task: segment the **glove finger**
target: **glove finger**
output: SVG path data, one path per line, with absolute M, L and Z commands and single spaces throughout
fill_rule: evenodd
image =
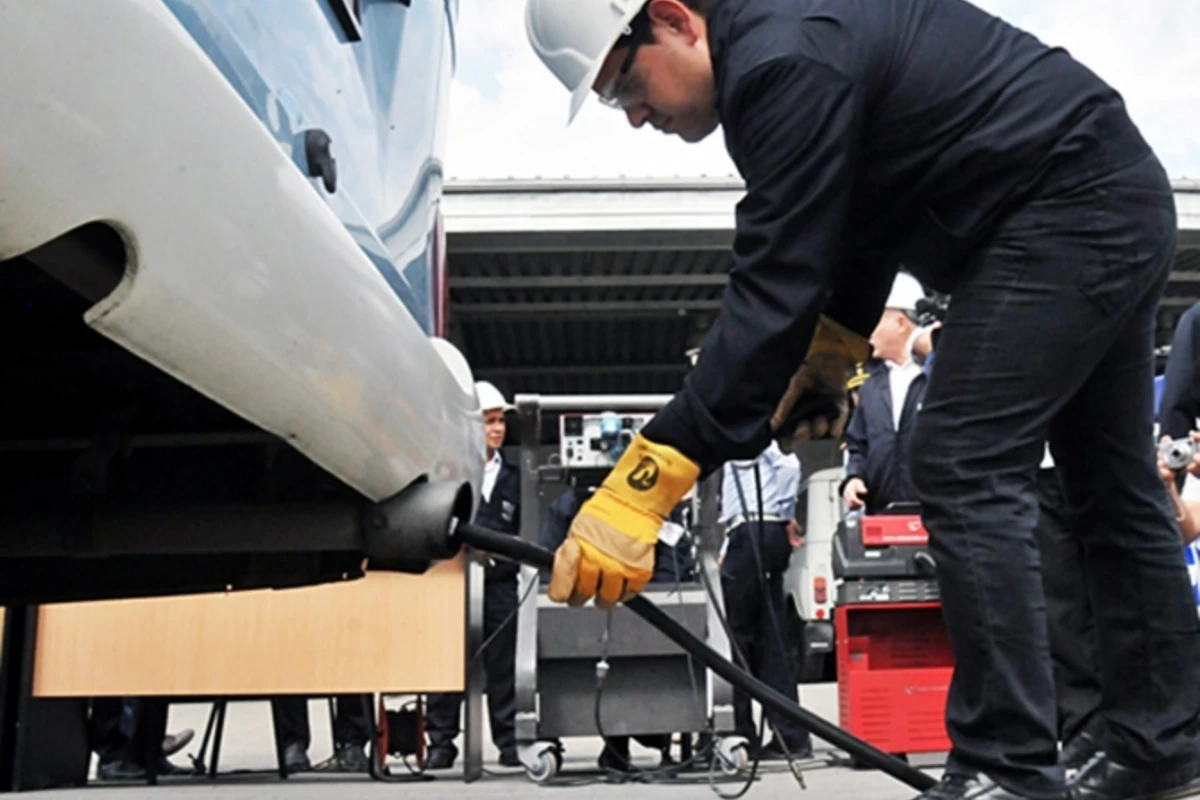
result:
M 547 595 L 552 602 L 562 603 L 568 601 L 572 596 L 577 581 L 582 551 L 578 542 L 569 536 L 556 552 L 550 580 L 547 590 Z
M 601 573 L 595 562 L 587 558 L 581 558 L 577 576 L 574 587 L 574 591 L 568 601 L 568 605 L 575 607 L 582 606 L 596 594 L 600 583 Z
M 831 438 L 842 439 L 849 416 L 847 404 L 840 404 L 842 408 L 842 412 L 836 421 L 835 421 L 831 430 Z
M 596 594 L 595 605 L 600 608 L 608 610 L 612 608 L 621 601 L 628 588 L 626 578 L 618 573 L 602 573 L 598 590 Z
M 771 430 L 777 430 L 786 422 L 789 415 L 807 384 L 803 365 L 793 375 L 786 390 L 770 420 Z

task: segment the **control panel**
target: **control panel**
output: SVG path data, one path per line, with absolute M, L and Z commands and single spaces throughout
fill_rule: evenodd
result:
M 650 413 L 625 413 L 603 412 L 586 414 L 564 414 L 559 417 L 560 435 L 560 456 L 563 466 L 575 468 L 611 467 L 619 460 L 637 432 L 654 416 Z

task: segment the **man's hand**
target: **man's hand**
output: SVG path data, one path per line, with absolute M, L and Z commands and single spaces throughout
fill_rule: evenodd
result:
M 942 321 L 937 321 L 927 328 L 921 331 L 914 340 L 912 346 L 912 355 L 918 363 L 924 363 L 933 350 L 933 332 L 942 327 Z
M 804 546 L 804 539 L 802 535 L 802 529 L 798 521 L 793 519 L 788 522 L 786 529 L 790 546 L 794 549 L 799 548 Z
M 1167 466 L 1161 453 L 1157 453 L 1157 461 L 1161 478 L 1167 483 L 1174 486 L 1176 473 Z M 1200 477 L 1200 447 L 1197 447 L 1192 462 L 1185 468 L 1191 476 Z M 1194 443 L 1200 444 L 1200 431 L 1193 431 L 1189 434 Z M 1171 437 L 1165 435 L 1160 438 L 1160 445 L 1172 441 Z
M 856 365 L 870 358 L 871 346 L 867 340 L 822 315 L 819 320 L 804 363 L 794 375 L 771 420 L 771 427 L 782 451 L 791 453 L 795 442 L 823 438 L 841 438 L 849 413 L 847 377 Z
M 864 497 L 868 494 L 868 490 L 865 484 L 860 478 L 854 477 L 849 480 L 845 485 L 843 491 L 843 498 L 848 508 L 852 510 L 864 507 L 865 505 Z
M 608 609 L 642 590 L 651 577 L 654 567 L 654 550 L 659 531 L 670 512 L 699 478 L 699 467 L 673 448 L 651 442 L 638 434 L 593 496 L 585 502 L 573 520 L 567 538 L 557 551 L 547 594 L 552 601 L 579 607 L 594 597 L 596 607 Z

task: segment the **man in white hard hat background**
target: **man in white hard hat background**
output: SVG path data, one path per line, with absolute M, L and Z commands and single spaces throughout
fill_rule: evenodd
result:
M 486 690 L 492 741 L 499 751 L 500 766 L 520 767 L 516 748 L 515 723 L 515 664 L 516 626 L 514 612 L 518 604 L 518 565 L 505 561 L 492 561 L 486 567 L 484 606 L 484 636 L 489 642 L 483 656 L 487 679 Z M 491 382 L 479 381 L 475 386 L 484 418 L 486 444 L 486 459 L 476 523 L 489 529 L 520 536 L 520 471 L 518 465 L 506 462 L 501 451 L 506 435 L 506 413 L 515 409 Z M 454 740 L 460 734 L 461 693 L 438 693 L 428 697 L 426 728 L 429 740 L 429 751 L 426 764 L 428 769 L 447 769 L 453 765 L 458 753 Z
M 848 510 L 864 508 L 868 514 L 885 513 L 890 503 L 914 503 L 917 499 L 909 465 L 910 445 L 927 383 L 926 373 L 911 355 L 911 341 L 920 330 L 916 318 L 918 301 L 925 296 L 920 284 L 908 274 L 900 273 L 896 278 L 879 322 L 870 336 L 874 357 L 882 362 L 860 388 L 858 404 L 845 433 L 847 460 L 841 491 Z
M 661 518 L 696 480 L 731 458 L 754 458 L 773 437 L 842 435 L 848 373 L 870 353 L 866 337 L 877 323 L 899 263 L 931 289 L 952 295 L 913 443 L 913 474 L 938 571 L 939 590 L 956 664 L 945 715 L 956 761 L 978 771 L 978 782 L 948 778 L 924 796 L 1052 800 L 1068 790 L 1057 756 L 1055 698 L 1036 548 L 1034 478 L 1047 439 L 1062 475 L 1077 537 L 1085 540 L 1104 686 L 1105 756 L 1094 761 L 1069 786 L 1073 798 L 1151 798 L 1200 781 L 1200 626 L 1166 493 L 1157 473 L 1152 439 L 1154 315 L 1169 273 L 1178 229 L 1171 183 L 1114 89 L 1071 57 L 962 0 L 527 0 L 526 33 L 535 52 L 569 92 L 572 116 L 593 90 L 630 120 L 695 143 L 720 128 L 747 189 L 737 208 L 732 268 L 720 311 L 680 392 L 644 429 L 575 521 L 558 554 L 548 595 L 561 602 L 611 604 L 644 587 Z

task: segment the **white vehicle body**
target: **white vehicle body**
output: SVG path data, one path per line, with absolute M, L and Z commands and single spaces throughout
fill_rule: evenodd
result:
M 120 232 L 129 254 L 125 276 L 115 291 L 89 310 L 86 322 L 96 330 L 264 429 L 281 436 L 326 469 L 376 501 L 396 493 L 421 475 L 440 480 L 481 480 L 482 431 L 469 368 L 451 347 L 437 345 L 395 304 L 392 292 L 332 211 L 169 11 L 157 0 L 39 0 L 35 3 L 0 2 L 0 119 L 0 260 L 16 257 L 88 222 L 102 220 Z
M 844 468 L 830 467 L 815 472 L 807 479 L 802 497 L 807 511 L 803 547 L 794 550 L 783 579 L 784 589 L 793 618 L 801 623 L 798 647 L 802 661 L 801 676 L 804 681 L 820 680 L 834 657 L 833 627 L 836 595 L 836 588 L 832 564 L 833 542 L 841 516 L 841 500 L 838 487 L 844 475 Z
M 469 482 L 478 497 L 484 458 L 483 427 L 470 368 L 455 347 L 415 321 L 378 265 L 403 264 L 435 231 L 444 259 L 444 234 L 440 229 L 440 171 L 432 203 L 408 203 L 418 212 L 391 225 L 391 251 L 370 255 L 371 236 L 358 236 L 354 222 L 365 214 L 351 181 L 372 171 L 357 152 L 341 152 L 342 189 L 332 194 L 300 169 L 303 141 L 275 124 L 296 114 L 283 91 L 271 97 L 265 119 L 259 118 L 164 0 L 0 0 L 0 233 L 0 267 L 92 222 L 116 231 L 126 251 L 118 283 L 86 309 L 86 325 L 204 396 L 279 438 L 370 501 L 384 501 L 417 481 Z M 381 25 L 407 9 L 398 5 L 371 10 Z M 452 32 L 442 25 L 441 59 L 452 59 Z M 439 116 L 433 133 L 440 149 L 445 121 Z M 449 62 L 439 67 L 448 88 Z

